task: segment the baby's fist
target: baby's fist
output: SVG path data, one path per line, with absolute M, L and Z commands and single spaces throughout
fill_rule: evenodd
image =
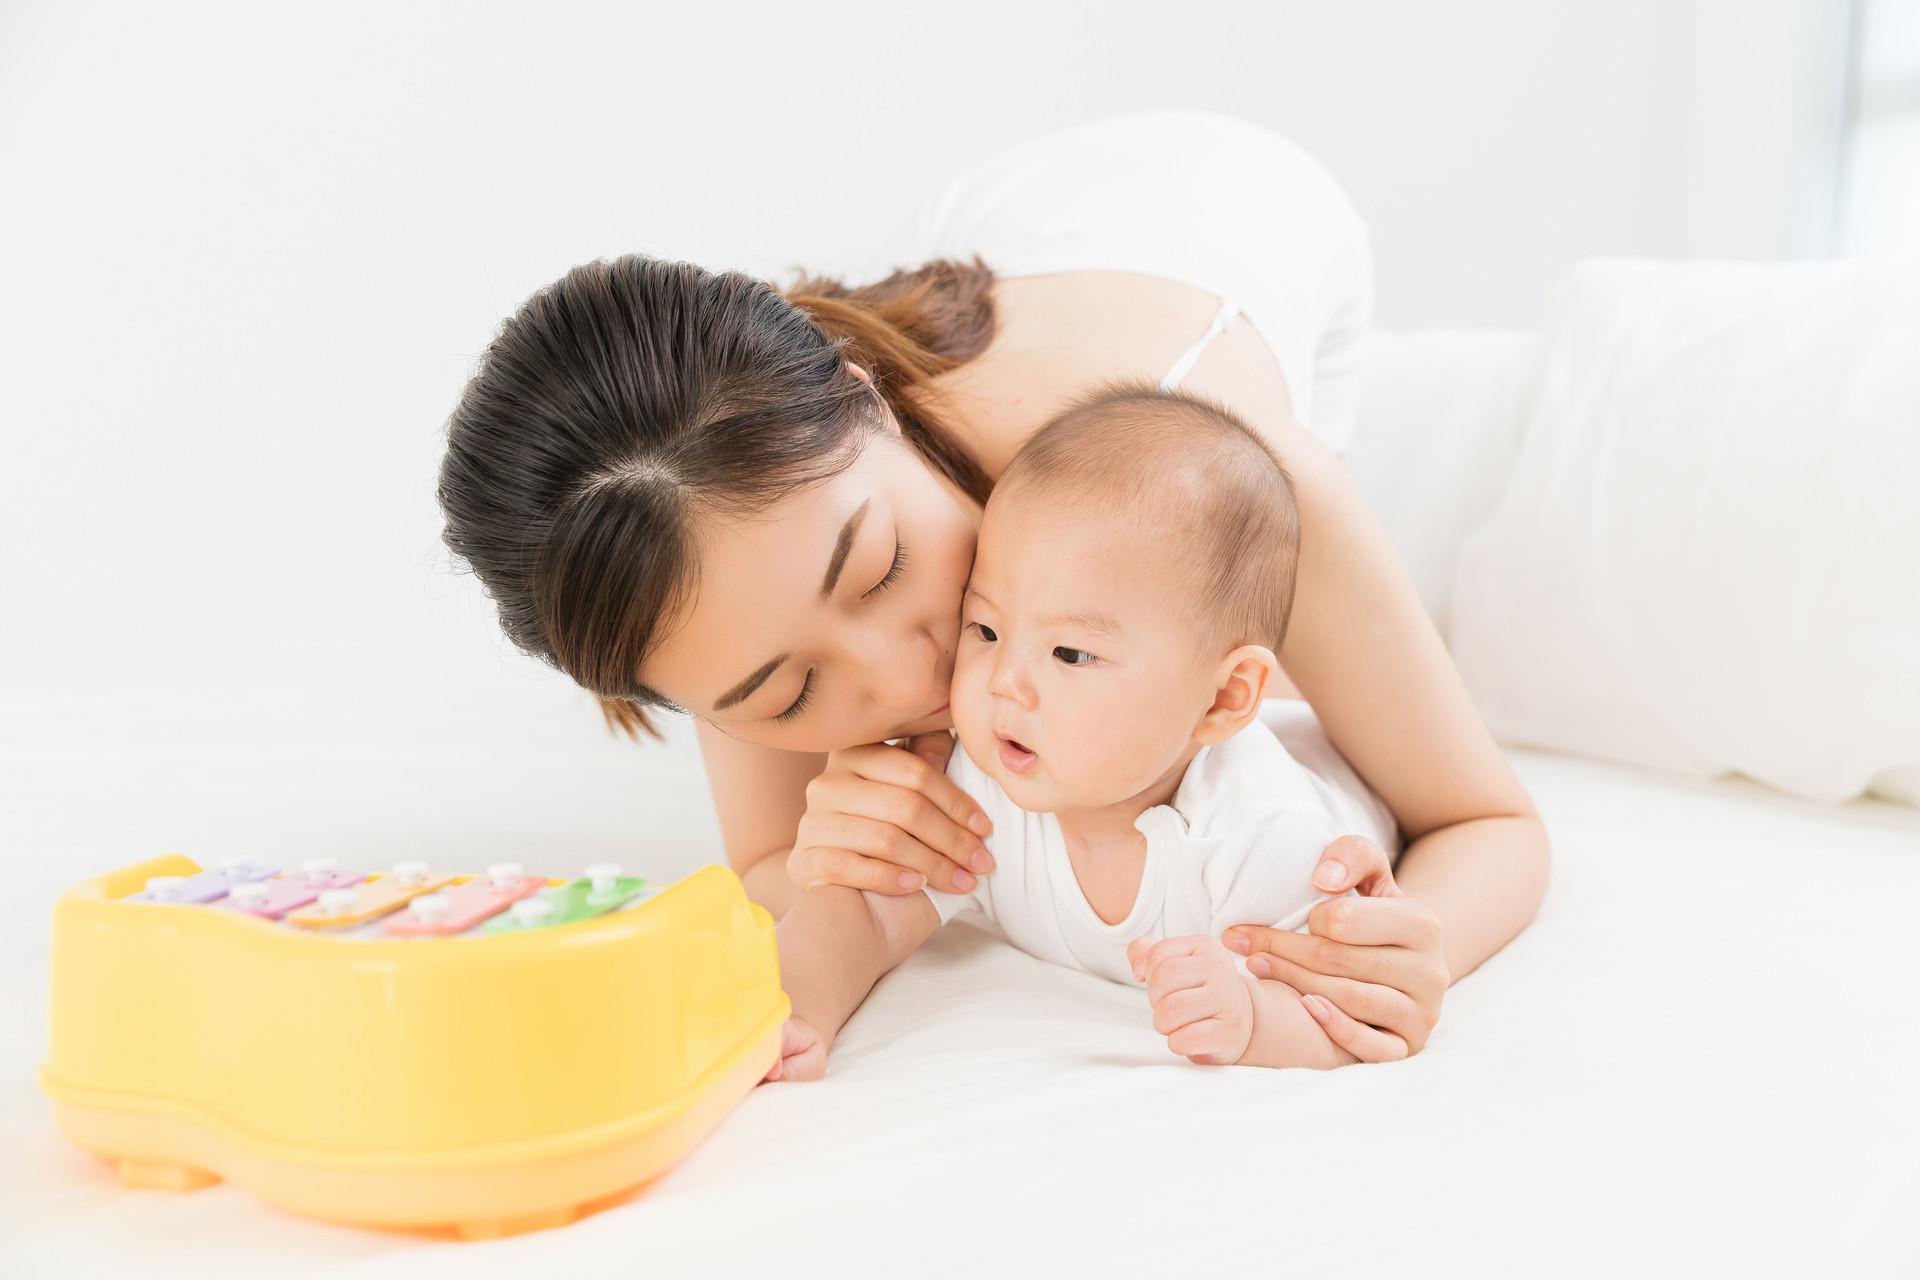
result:
M 782 1027 L 780 1054 L 760 1083 L 782 1080 L 795 1081 L 817 1080 L 824 1076 L 826 1051 L 818 1033 L 808 1022 L 796 1016 L 790 1016 Z
M 1155 1029 L 1166 1036 L 1169 1049 L 1200 1065 L 1233 1064 L 1244 1054 L 1252 1038 L 1254 1017 L 1252 993 L 1236 964 L 1236 957 L 1217 939 L 1205 935 L 1156 940 L 1141 938 L 1128 945 L 1128 956 L 1136 978 L 1146 983 Z

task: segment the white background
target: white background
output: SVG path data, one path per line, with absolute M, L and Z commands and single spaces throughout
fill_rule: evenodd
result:
M 225 1187 L 179 1203 L 131 1196 L 53 1133 L 31 1073 L 46 1025 L 47 906 L 72 881 L 169 850 L 379 864 L 409 855 L 468 872 L 507 856 L 554 875 L 609 857 L 664 881 L 719 853 L 698 761 L 682 728 L 669 751 L 608 737 L 588 696 L 510 649 L 474 582 L 447 563 L 433 491 L 445 416 L 499 319 L 573 263 L 637 249 L 778 275 L 800 265 L 860 274 L 892 264 L 910 212 L 951 171 L 1027 134 L 1138 107 L 1233 110 L 1300 138 L 1347 186 L 1372 228 L 1383 326 L 1533 328 L 1550 278 L 1588 254 L 1789 256 L 1857 246 L 1893 219 L 1840 216 L 1836 155 L 1846 14 L 1839 0 L 1373 0 L 1361 3 L 793 3 L 774 5 L 150 5 L 0 0 L 0 872 L 0 991 L 15 1002 L 0 1039 L 0 1253 L 31 1240 L 51 1272 L 84 1273 L 75 1256 L 208 1276 L 298 1265 L 414 1274 L 421 1255 L 365 1233 L 294 1228 Z M 745 1244 L 785 1254 L 780 1226 L 895 1197 L 876 1225 L 920 1242 L 943 1194 L 969 1233 L 996 1207 L 1038 1222 L 1056 1253 L 1079 1245 L 1046 1196 L 949 1159 L 949 1144 L 1022 1151 L 1063 1112 L 1138 1100 L 1057 1182 L 1087 1224 L 1147 1233 L 1153 1177 L 1192 1200 L 1245 1158 L 1249 1116 L 1305 1151 L 1353 1152 L 1354 1170 L 1259 1157 L 1280 1180 L 1251 1187 L 1283 1258 L 1446 1268 L 1489 1250 L 1534 1272 L 1703 1266 L 1866 1272 L 1914 1250 L 1896 1226 L 1916 1121 L 1895 1077 L 1911 1059 L 1912 811 L 1860 805 L 1829 815 L 1747 786 L 1687 783 L 1520 752 L 1521 773 L 1556 821 L 1556 885 L 1537 924 L 1448 999 L 1444 1041 L 1400 1069 L 1316 1076 L 1303 1094 L 1193 1095 L 1220 1082 L 1136 1067 L 1160 1049 L 1127 1008 L 1091 1063 L 1077 1022 L 1020 1003 L 1073 976 L 1003 949 L 964 969 L 971 933 L 947 934 L 858 1022 L 820 1095 L 763 1094 L 683 1165 L 679 1190 L 560 1234 L 576 1269 L 706 1255 L 745 1195 L 786 1212 Z M 837 1161 L 841 1180 L 799 1178 L 764 1153 L 810 1147 Z M 947 992 L 1009 991 L 1013 1003 L 930 1020 Z M 552 1235 L 502 1247 L 499 1258 L 554 1269 Z M 1179 1159 L 1133 1164 L 1112 1144 L 1146 1132 Z M 1906 127 L 1895 76 L 1869 147 Z M 940 1066 L 971 1070 L 983 1043 L 1006 1051 L 952 1094 Z M 966 1103 L 1048 1078 L 1023 1109 Z M 1192 1116 L 1209 1114 L 1219 1159 L 1195 1159 Z M 1042 1024 L 1066 1047 L 1032 1048 Z
M 1382 324 L 1530 327 L 1550 276 L 1581 254 L 1798 251 L 1778 190 L 1798 153 L 1783 129 L 1754 141 L 1749 100 L 1778 118 L 1798 100 L 1768 77 L 1836 5 L 1717 2 L 1238 4 L 1059 3 L 603 6 L 34 4 L 0 8 L 0 354 L 6 382 L 0 405 L 0 696 L 65 695 L 105 703 L 167 691 L 352 690 L 551 682 L 500 640 L 489 607 L 444 556 L 432 490 L 444 418 L 493 327 L 531 291 L 577 262 L 636 249 L 780 276 L 797 265 L 862 272 L 890 264 L 912 209 L 957 166 L 1027 134 L 1128 108 L 1187 105 L 1236 111 L 1301 138 L 1347 185 L 1373 228 Z

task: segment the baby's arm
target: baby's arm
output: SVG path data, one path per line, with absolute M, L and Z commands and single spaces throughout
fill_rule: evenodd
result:
M 1307 1010 L 1299 992 L 1284 982 L 1241 975 L 1252 991 L 1254 1016 L 1253 1036 L 1237 1064 L 1254 1066 L 1330 1068 L 1351 1064 L 1358 1059 L 1333 1042 L 1318 1021 Z
M 867 996 L 874 983 L 916 950 L 940 925 L 940 916 L 924 892 L 895 896 L 876 894 L 842 885 L 826 884 L 807 890 L 779 921 L 776 931 L 782 985 L 791 1000 L 793 1018 L 807 1024 L 820 1039 L 821 1062 L 843 1026 Z
M 1128 957 L 1136 978 L 1146 985 L 1155 1029 L 1166 1036 L 1169 1049 L 1198 1064 L 1328 1068 L 1349 1064 L 1356 1060 L 1332 1041 L 1293 987 L 1276 980 L 1264 980 L 1239 971 L 1236 955 L 1213 937 L 1185 936 L 1156 941 L 1142 937 L 1129 944 Z

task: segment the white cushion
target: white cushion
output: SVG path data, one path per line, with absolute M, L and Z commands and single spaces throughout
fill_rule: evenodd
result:
M 1465 541 L 1454 586 L 1450 643 L 1467 682 L 1500 739 L 1697 774 L 1741 773 L 1808 798 L 1841 800 L 1884 780 L 1887 792 L 1912 798 L 1911 768 L 1920 763 L 1920 262 L 1673 263 L 1602 259 L 1577 266 L 1557 283 L 1517 464 L 1497 512 Z
M 1521 406 L 1540 342 L 1531 332 L 1427 330 L 1398 333 L 1374 329 L 1365 336 L 1361 347 L 1354 432 L 1342 455 L 1347 468 L 1394 543 L 1430 614 L 1444 627 L 1453 570 L 1463 536 L 1487 518 L 1504 489 L 1518 449 Z

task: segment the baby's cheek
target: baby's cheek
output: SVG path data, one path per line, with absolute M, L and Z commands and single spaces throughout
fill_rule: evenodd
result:
M 1072 736 L 1072 747 L 1066 754 L 1071 763 L 1072 781 L 1082 804 L 1110 804 L 1151 784 L 1157 776 L 1154 727 L 1150 718 L 1121 698 L 1103 698 L 1082 703 L 1062 718 Z
M 985 688 L 985 677 L 979 665 L 963 658 L 957 661 L 949 696 L 950 704 L 949 711 L 962 744 L 976 760 L 981 759 L 981 753 L 992 747 L 990 704 Z

